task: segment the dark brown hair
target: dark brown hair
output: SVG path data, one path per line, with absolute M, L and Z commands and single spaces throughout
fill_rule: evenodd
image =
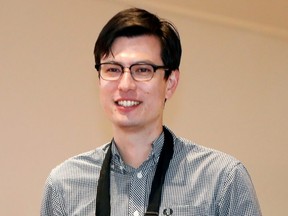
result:
M 121 36 L 130 37 L 138 36 L 143 35 L 153 35 L 159 38 L 161 45 L 161 58 L 165 66 L 169 69 L 165 74 L 165 78 L 168 78 L 172 70 L 179 69 L 182 51 L 179 34 L 177 30 L 173 24 L 167 20 L 161 19 L 157 16 L 145 10 L 137 8 L 132 8 L 121 11 L 111 18 L 103 28 L 99 35 L 95 45 L 94 51 L 95 63 L 99 64 L 101 59 L 111 53 L 111 47 L 116 38 Z

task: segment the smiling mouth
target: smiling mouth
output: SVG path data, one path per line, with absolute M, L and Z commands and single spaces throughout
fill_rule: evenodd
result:
M 126 107 L 130 107 L 135 106 L 140 104 L 140 102 L 139 101 L 125 100 L 120 100 L 122 101 L 117 101 L 116 104 L 120 106 Z

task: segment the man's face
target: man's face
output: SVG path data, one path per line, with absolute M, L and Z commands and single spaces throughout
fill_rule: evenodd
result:
M 114 127 L 127 128 L 135 130 L 147 127 L 153 128 L 162 127 L 162 118 L 165 98 L 169 99 L 176 88 L 178 80 L 178 71 L 173 71 L 171 76 L 166 81 L 164 78 L 164 69 L 158 69 L 151 80 L 139 82 L 134 80 L 131 75 L 129 69 L 126 68 L 125 71 L 119 79 L 115 81 L 107 81 L 100 78 L 99 84 L 100 90 L 100 99 L 102 106 L 112 123 Z M 116 62 L 128 68 L 131 64 L 138 63 L 147 63 L 157 65 L 163 65 L 161 57 L 161 51 L 160 42 L 157 37 L 145 35 L 144 36 L 130 37 L 120 37 L 115 40 L 112 46 L 112 54 L 101 59 L 101 63 L 108 62 Z

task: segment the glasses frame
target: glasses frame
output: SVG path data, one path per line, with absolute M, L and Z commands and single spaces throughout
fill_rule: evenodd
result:
M 140 82 L 145 81 L 150 81 L 154 76 L 155 72 L 159 69 L 163 69 L 165 71 L 163 72 L 170 71 L 168 70 L 170 69 L 163 65 L 157 65 L 149 63 L 136 63 L 132 64 L 128 67 L 124 67 L 122 64 L 115 62 L 103 62 L 105 63 L 95 64 L 95 69 L 98 71 L 99 75 L 99 79 L 100 77 L 104 80 L 109 81 L 115 81 L 120 79 L 125 71 L 124 70 L 125 68 L 129 69 L 129 71 L 133 80 Z M 152 67 L 153 69 L 153 73 L 150 79 L 139 80 L 135 79 L 134 74 L 131 70 L 132 67 L 136 65 L 148 65 Z M 106 79 L 101 76 L 101 66 L 106 64 L 110 64 L 120 66 L 121 70 L 121 75 L 116 79 Z

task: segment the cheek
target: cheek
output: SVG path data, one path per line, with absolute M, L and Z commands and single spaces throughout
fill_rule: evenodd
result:
M 147 88 L 143 91 L 145 95 L 145 97 L 147 97 L 150 102 L 150 106 L 160 106 L 160 107 L 164 104 L 165 98 L 166 93 L 165 88 L 164 86 L 158 84 L 152 88 L 148 89 Z
M 99 84 L 99 88 L 100 94 L 107 94 L 108 97 L 110 93 L 111 95 L 114 90 L 115 92 L 115 90 L 117 87 L 118 86 L 114 83 L 110 81 L 110 82 L 102 80 L 100 80 Z
M 105 108 L 105 107 L 110 100 L 111 102 L 112 91 L 111 87 L 110 87 L 104 83 L 100 83 L 99 86 L 99 96 L 100 102 L 103 108 Z
M 99 96 L 100 104 L 103 110 L 106 111 L 107 109 L 107 101 L 106 103 L 107 98 L 106 98 L 104 93 L 103 95 L 103 91 L 100 91 Z

